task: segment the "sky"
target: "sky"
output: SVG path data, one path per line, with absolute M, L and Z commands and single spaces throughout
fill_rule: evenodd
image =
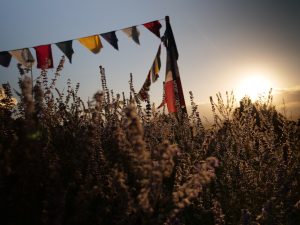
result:
M 233 0 L 154 0 L 150 1 L 142 0 L 88 0 L 84 1 L 74 0 L 17 0 L 2 0 L 0 10 L 0 51 L 30 47 L 74 39 L 90 35 L 103 33 L 145 23 L 150 21 L 162 19 L 168 15 L 170 19 L 179 52 L 178 64 L 186 101 L 189 105 L 189 91 L 193 92 L 196 102 L 199 106 L 200 114 L 205 115 L 209 110 L 209 96 L 214 96 L 219 92 L 224 96 L 226 91 L 233 91 L 238 101 L 246 94 L 251 96 L 259 92 L 267 92 L 272 86 L 276 107 L 281 111 L 283 99 L 287 110 L 287 116 L 295 119 L 300 117 L 300 31 L 299 27 L 300 15 L 300 2 L 287 0 L 253 0 L 249 1 Z M 114 50 L 104 39 L 102 42 L 104 47 L 98 55 L 90 52 L 77 41 L 73 41 L 74 52 L 72 65 L 67 60 L 57 84 L 59 89 L 65 90 L 67 79 L 71 79 L 74 87 L 78 81 L 80 85 L 79 95 L 85 100 L 92 97 L 95 92 L 102 88 L 99 75 L 99 65 L 105 66 L 108 85 L 116 94 L 124 91 L 128 97 L 129 89 L 129 74 L 133 73 L 135 90 L 140 89 L 152 64 L 160 42 L 158 38 L 142 26 L 137 26 L 141 33 L 140 40 L 141 44 L 137 45 L 120 31 L 116 32 L 119 42 L 119 51 Z M 157 105 L 161 102 L 162 94 L 162 84 L 165 74 L 165 48 L 161 54 L 162 65 L 159 80 L 150 87 L 151 100 Z M 16 90 L 18 78 L 17 62 L 13 59 L 8 69 L 0 66 L 0 83 L 9 82 Z M 62 53 L 56 46 L 52 45 L 55 66 L 57 66 Z M 41 71 L 35 68 L 32 75 L 36 78 Z M 51 79 L 56 71 L 50 69 L 48 73 Z M 164 20 L 161 20 L 162 25 L 161 34 L 165 28 Z M 35 51 L 31 48 L 31 51 L 35 57 Z

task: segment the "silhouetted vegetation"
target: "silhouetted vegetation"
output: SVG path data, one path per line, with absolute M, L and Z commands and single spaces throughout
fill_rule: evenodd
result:
M 28 72 L 20 67 L 20 90 L 17 108 L 8 84 L 4 84 L 0 108 L 0 183 L 1 209 L 0 224 L 70 224 L 74 225 L 103 224 L 241 224 L 299 224 L 300 218 L 300 122 L 291 121 L 276 111 L 272 103 L 271 95 L 264 101 L 251 102 L 249 98 L 242 99 L 238 108 L 234 108 L 234 94 L 226 94 L 226 101 L 218 94 L 215 102 L 211 97 L 212 112 L 214 117 L 212 126 L 204 127 L 191 92 L 190 96 L 192 109 L 190 115 L 179 121 L 172 115 L 161 113 L 148 101 L 144 108 L 137 97 L 131 76 L 130 83 L 130 95 L 127 99 L 124 94 L 116 94 L 107 88 L 104 69 L 100 67 L 100 78 L 102 82 L 102 90 L 96 93 L 92 101 L 84 104 L 78 95 L 79 85 L 72 86 L 71 81 L 67 82 L 67 93 L 62 93 L 54 86 L 63 67 L 63 58 L 52 80 L 48 79 L 47 71 L 43 70 L 33 86 Z

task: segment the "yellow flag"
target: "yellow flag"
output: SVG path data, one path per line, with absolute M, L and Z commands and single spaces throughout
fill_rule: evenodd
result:
M 95 36 L 91 36 L 78 39 L 80 43 L 90 50 L 91 51 L 96 54 L 100 52 L 101 48 L 103 47 L 99 36 L 97 35 L 93 35 Z
M 156 59 L 154 63 L 154 73 L 157 74 L 158 74 L 160 70 L 159 65 L 157 59 Z

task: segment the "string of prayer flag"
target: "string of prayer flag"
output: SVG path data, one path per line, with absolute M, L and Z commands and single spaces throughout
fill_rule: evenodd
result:
M 77 40 L 85 47 L 95 54 L 99 53 L 103 46 L 101 42 L 100 36 L 102 37 L 111 45 L 117 50 L 119 50 L 118 41 L 116 31 L 121 30 L 138 45 L 140 44 L 140 32 L 137 26 L 141 26 L 139 25 L 129 27 L 125 28 L 100 34 L 93 35 L 85 37 L 78 38 L 71 40 L 31 47 L 36 50 L 37 64 L 37 68 L 42 68 L 44 69 L 53 68 L 53 60 L 52 56 L 51 45 L 54 44 L 59 48 L 68 59 L 71 64 L 72 62 L 72 58 L 74 51 L 72 45 L 74 40 Z M 29 49 L 30 48 L 24 48 L 13 50 L 0 52 L 0 65 L 7 67 L 10 65 L 11 57 L 12 56 L 20 63 L 24 66 L 28 68 L 32 67 L 32 66 L 35 61 Z M 160 30 L 162 26 L 158 20 L 140 24 L 160 38 Z M 158 69 L 153 68 L 154 72 Z
M 148 22 L 143 24 L 142 25 L 165 43 L 167 59 L 166 62 L 166 72 L 164 86 L 164 98 L 161 105 L 167 104 L 168 110 L 171 113 L 175 113 L 179 110 L 186 113 L 186 108 L 180 76 L 177 61 L 179 55 L 173 33 L 168 16 L 165 17 L 166 29 L 163 37 L 161 39 L 160 30 L 162 26 L 159 20 Z M 103 47 L 100 37 L 104 38 L 107 42 L 117 50 L 119 50 L 118 41 L 116 30 L 108 32 L 79 38 L 71 40 L 54 43 L 63 53 L 68 58 L 70 63 L 72 63 L 72 58 L 74 51 L 72 46 L 73 40 L 77 40 L 85 47 L 95 54 L 99 53 Z M 21 49 L 0 52 L 0 66 L 9 67 L 12 56 L 20 63 L 30 69 L 35 61 L 28 47 Z M 138 94 L 138 97 L 142 100 L 147 100 L 149 97 L 148 91 L 149 92 L 151 84 L 157 81 L 161 67 L 161 62 L 160 58 L 161 50 L 161 45 L 160 45 L 152 65 L 148 73 L 145 81 L 141 89 Z M 36 53 L 37 68 L 46 69 L 53 68 L 53 59 L 52 55 L 51 44 L 42 45 L 33 47 L 35 49 Z M 138 45 L 140 44 L 140 32 L 137 26 L 140 26 L 138 25 L 120 29 L 121 30 Z
M 165 81 L 165 103 L 167 103 L 167 108 L 170 113 L 175 113 L 179 110 L 185 113 L 187 112 L 183 92 L 180 76 L 177 61 L 179 56 L 175 40 L 169 20 L 169 17 L 166 17 L 166 28 L 164 42 L 167 52 L 166 72 Z M 176 100 L 177 98 L 179 101 L 179 107 L 177 107 Z
M 148 92 L 150 91 L 151 81 L 151 77 L 152 79 L 152 83 L 153 83 L 157 80 L 159 76 L 159 72 L 161 67 L 160 52 L 161 54 L 161 45 L 159 45 L 159 47 L 153 63 L 148 73 L 145 81 L 141 89 L 138 93 L 137 97 L 141 100 L 143 101 L 147 100 L 149 96 Z
M 143 101 L 147 100 L 149 97 L 149 92 L 151 84 L 150 72 L 149 72 L 143 85 L 141 89 L 137 95 L 137 97 Z
M 152 76 L 152 82 L 154 82 L 158 79 L 159 75 L 159 72 L 161 68 L 161 62 L 160 57 L 161 49 L 161 45 L 160 45 L 157 53 L 153 64 L 150 71 Z

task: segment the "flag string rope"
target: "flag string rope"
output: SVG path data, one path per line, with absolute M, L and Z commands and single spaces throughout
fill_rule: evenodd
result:
M 60 49 L 68 58 L 71 64 L 72 56 L 74 52 L 72 46 L 72 41 L 77 40 L 95 54 L 99 53 L 101 48 L 103 48 L 100 38 L 100 35 L 116 49 L 118 50 L 118 40 L 115 34 L 115 32 L 122 30 L 138 44 L 140 44 L 138 38 L 140 34 L 136 27 L 140 26 L 144 26 L 160 39 L 160 44 L 154 61 L 149 71 L 145 82 L 138 94 L 141 100 L 147 99 L 151 84 L 155 82 L 158 78 L 161 67 L 160 53 L 162 41 L 166 49 L 166 72 L 164 86 L 164 99 L 161 105 L 166 103 L 169 113 L 173 113 L 182 112 L 181 116 L 187 114 L 186 106 L 177 61 L 179 56 L 175 40 L 168 15 L 163 19 L 155 20 L 148 22 L 104 33 L 87 36 L 66 41 L 31 47 L 23 48 L 15 50 L 5 51 L 0 52 L 0 65 L 7 67 L 9 66 L 12 56 L 16 58 L 19 62 L 32 70 L 32 65 L 34 61 L 33 57 L 30 52 L 29 48 L 35 48 L 37 59 L 37 68 L 46 69 L 53 68 L 53 61 L 51 45 L 57 45 Z M 163 21 L 164 19 L 165 23 L 166 29 L 162 37 L 160 35 L 160 29 L 162 26 L 159 21 Z
M 134 27 L 142 26 L 143 24 L 150 23 L 156 21 L 164 21 L 165 19 L 166 18 L 162 18 L 160 19 L 151 21 L 143 23 L 130 26 L 114 30 L 105 32 L 104 33 L 100 33 L 84 36 L 72 39 L 69 39 L 64 41 L 60 41 L 51 43 L 43 44 L 38 44 L 41 45 L 53 45 L 57 43 L 76 40 L 83 38 L 92 37 L 90 36 L 100 35 L 105 33 L 121 31 L 121 30 L 129 28 Z M 24 49 L 29 48 L 33 48 L 37 46 L 32 46 L 30 47 L 26 47 L 15 49 L 6 50 L 0 51 L 0 53 L 8 51 L 12 51 Z

